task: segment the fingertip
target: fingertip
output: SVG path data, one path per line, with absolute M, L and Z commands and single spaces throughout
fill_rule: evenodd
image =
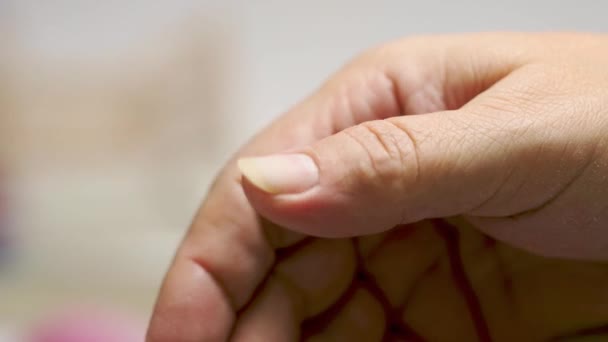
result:
M 267 156 L 250 158 L 242 158 L 238 160 L 237 165 L 243 176 L 249 180 L 253 185 L 266 192 L 273 195 L 301 193 L 315 186 L 319 181 L 319 170 L 312 158 L 305 154 L 297 153 L 291 153 L 289 154 L 276 154 Z
M 240 158 L 237 162 L 237 166 L 243 177 L 245 179 L 252 185 L 257 188 L 263 191 L 271 194 L 275 192 L 275 191 L 260 173 L 258 166 L 257 158 Z
M 316 187 L 310 191 L 297 194 L 286 194 L 274 195 L 261 190 L 245 177 L 242 182 L 243 190 L 251 205 L 259 215 L 279 226 L 292 231 L 311 236 L 326 238 L 338 238 L 349 237 L 369 233 L 369 221 L 360 219 L 369 215 L 364 214 L 374 209 L 359 206 L 361 201 L 352 198 L 351 194 L 344 194 L 331 187 Z M 372 228 L 383 226 L 382 222 L 376 222 Z

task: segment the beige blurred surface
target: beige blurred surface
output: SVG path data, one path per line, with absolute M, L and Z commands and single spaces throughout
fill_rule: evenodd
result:
M 78 26 L 61 23 L 65 16 L 47 4 L 48 17 L 33 19 L 39 27 L 23 26 L 18 21 L 4 22 L 2 46 L 9 53 L 0 55 L 0 102 L 2 138 L 3 183 L 8 185 L 12 226 L 17 238 L 13 262 L 0 278 L 0 320 L 3 324 L 21 326 L 32 322 L 42 315 L 74 305 L 97 305 L 124 310 L 147 317 L 163 274 L 220 161 L 226 158 L 222 153 L 225 114 L 229 109 L 225 80 L 229 76 L 231 47 L 230 28 L 207 13 L 186 11 L 147 30 L 135 29 L 117 33 L 104 44 L 94 44 L 108 26 L 100 23 L 87 27 L 89 39 L 80 42 L 69 37 Z M 88 16 L 90 22 L 99 22 L 98 14 L 83 7 L 76 15 Z M 39 39 L 52 39 L 57 48 L 47 49 L 43 43 L 33 44 Z M 36 10 L 20 9 L 34 18 Z M 55 30 L 55 36 L 44 38 L 49 30 Z M 126 44 L 120 41 L 130 35 Z M 139 20 L 135 14 L 129 20 Z

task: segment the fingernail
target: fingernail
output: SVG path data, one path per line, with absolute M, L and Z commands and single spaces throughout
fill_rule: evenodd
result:
M 313 160 L 308 156 L 304 154 L 279 154 L 262 157 L 246 158 L 238 159 L 238 166 L 242 174 L 254 185 L 260 189 L 271 194 L 291 194 L 303 192 L 311 188 L 317 184 L 319 180 L 319 173 L 318 168 Z

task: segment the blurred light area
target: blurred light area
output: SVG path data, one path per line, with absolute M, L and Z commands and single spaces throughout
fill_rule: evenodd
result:
M 38 342 L 127 342 L 143 341 L 145 332 L 145 323 L 117 313 L 114 311 L 106 312 L 96 309 L 92 310 L 85 308 L 73 308 L 71 311 L 58 314 L 41 323 L 33 328 L 26 335 L 27 341 Z
M 228 93 L 236 47 L 230 17 L 214 6 L 203 7 L 192 1 L 107 1 L 2 1 L 0 18 L 2 50 L 9 52 L 0 54 L 0 118 L 2 138 L 0 183 L 8 210 L 2 210 L 3 251 L 10 252 L 0 270 L 0 328 L 24 334 L 75 306 L 85 305 L 91 309 L 79 315 L 80 321 L 65 320 L 49 327 L 32 341 L 89 341 L 97 326 L 102 340 L 119 340 L 106 336 L 113 328 L 125 330 L 116 321 L 107 322 L 97 317 L 99 311 L 120 314 L 144 322 L 150 313 L 160 281 L 180 240 L 218 167 L 228 156 L 224 132 L 230 123 L 225 117 L 234 109 Z M 89 331 L 67 331 L 91 324 Z
M 59 0 L 49 4 L 45 1 L 15 1 L 19 17 L 18 23 L 25 45 L 33 51 L 43 53 L 46 57 L 64 59 L 108 59 L 125 53 L 140 42 L 153 36 L 166 34 L 168 28 L 180 23 L 189 13 L 196 12 L 192 19 L 198 19 L 197 14 L 210 14 L 210 2 L 203 9 L 198 1 L 154 1 L 132 0 L 128 1 L 112 0 L 102 2 L 89 0 L 81 1 Z
M 150 313 L 159 284 L 177 246 L 216 171 L 235 149 L 266 123 L 315 89 L 324 79 L 361 50 L 408 34 L 484 30 L 605 30 L 604 2 L 504 1 L 348 1 L 344 0 L 293 2 L 270 1 L 120 0 L 0 0 L 0 199 L 0 224 L 0 247 L 6 252 L 0 265 L 0 339 L 36 326 L 77 305 L 89 306 L 92 321 L 109 330 L 95 311 L 115 311 L 144 321 Z

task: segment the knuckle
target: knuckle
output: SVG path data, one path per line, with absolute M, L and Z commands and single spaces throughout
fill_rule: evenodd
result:
M 402 182 L 407 176 L 412 174 L 417 178 L 418 168 L 418 162 L 416 144 L 413 134 L 409 133 L 404 127 L 397 125 L 388 120 L 376 120 L 366 122 L 350 128 L 348 134 L 355 138 L 364 148 L 369 158 L 369 162 L 370 171 L 374 173 L 374 179 L 383 186 L 400 187 Z

